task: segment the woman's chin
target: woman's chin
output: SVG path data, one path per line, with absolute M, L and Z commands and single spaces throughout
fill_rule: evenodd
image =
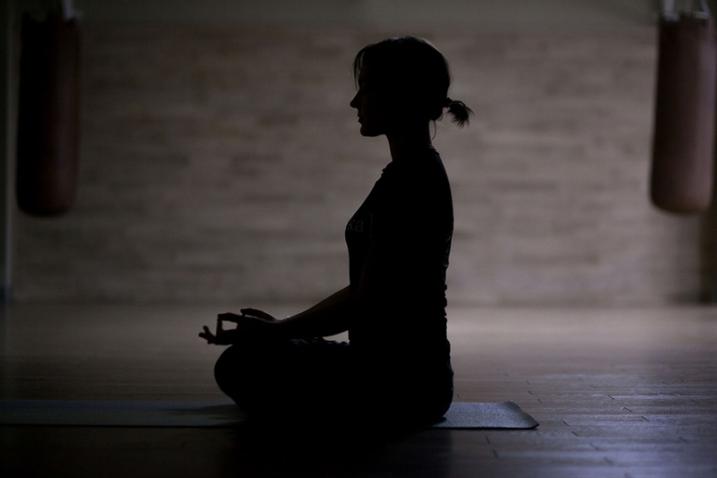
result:
M 369 137 L 373 137 L 381 135 L 382 133 L 378 131 L 372 129 L 361 123 L 360 134 L 363 136 Z

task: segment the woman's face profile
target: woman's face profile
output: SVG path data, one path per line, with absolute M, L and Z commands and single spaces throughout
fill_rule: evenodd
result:
M 386 126 L 387 113 L 384 100 L 383 102 L 379 96 L 376 83 L 371 81 L 370 72 L 364 64 L 360 72 L 358 80 L 359 88 L 356 94 L 350 103 L 350 106 L 358 110 L 358 115 L 361 126 L 360 131 L 361 135 L 370 137 L 384 134 L 388 131 Z

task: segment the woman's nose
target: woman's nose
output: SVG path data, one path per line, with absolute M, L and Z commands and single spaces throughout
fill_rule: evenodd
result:
M 352 99 L 350 103 L 350 106 L 354 108 L 358 108 L 357 103 L 358 94 L 356 94 Z

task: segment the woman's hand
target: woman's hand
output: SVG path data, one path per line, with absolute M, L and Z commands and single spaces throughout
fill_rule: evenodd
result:
M 260 339 L 271 338 L 277 336 L 277 326 L 280 322 L 274 317 L 267 313 L 257 309 L 247 308 L 241 309 L 242 315 L 226 312 L 228 313 L 218 314 L 216 335 L 212 333 L 207 326 L 203 326 L 203 332 L 199 332 L 199 336 L 205 339 L 209 344 L 226 345 L 236 343 L 238 340 L 259 338 Z M 223 327 L 223 322 L 232 322 L 237 324 L 236 329 L 225 330 Z
M 216 335 L 211 332 L 209 328 L 205 325 L 203 328 L 203 332 L 200 332 L 198 335 L 206 340 L 208 344 L 225 345 L 229 345 L 235 342 L 236 335 L 234 330 L 223 330 L 218 327 Z

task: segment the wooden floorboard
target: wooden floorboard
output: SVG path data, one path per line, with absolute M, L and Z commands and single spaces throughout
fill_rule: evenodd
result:
M 515 309 L 449 308 L 449 323 L 457 400 L 514 401 L 541 423 L 534 431 L 460 430 L 429 430 L 381 441 L 373 437 L 330 437 L 315 443 L 307 442 L 300 429 L 286 435 L 255 436 L 227 429 L 178 429 L 74 427 L 0 427 L 0 473 L 4 476 L 318 476 L 383 477 L 406 476 L 447 477 L 514 476 L 539 477 L 717 477 L 717 308 L 688 308 L 638 309 L 519 308 Z M 212 380 L 212 366 L 221 348 L 204 344 L 196 335 L 203 324 L 212 324 L 219 308 L 154 306 L 22 306 L 5 309 L 1 325 L 0 399 L 212 399 L 222 397 Z M 293 309 L 270 309 L 280 315 Z

